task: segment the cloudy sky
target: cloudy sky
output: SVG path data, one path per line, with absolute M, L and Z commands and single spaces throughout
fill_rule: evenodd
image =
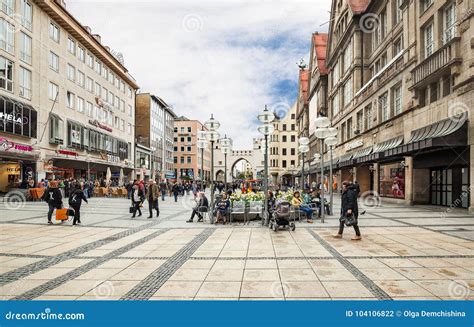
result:
M 209 0 L 205 1 L 189 0 L 144 0 L 140 1 L 122 0 L 66 0 L 67 8 L 83 24 L 91 27 L 93 32 L 102 35 L 102 43 L 123 54 L 126 66 L 137 81 L 143 92 L 151 92 L 163 98 L 180 115 L 205 122 L 213 112 L 216 119 L 222 123 L 220 133 L 233 137 L 235 149 L 243 149 L 252 146 L 252 137 L 258 136 L 256 117 L 266 104 L 279 112 L 287 110 L 296 99 L 298 68 L 296 64 L 303 57 L 308 63 L 311 33 L 315 31 L 327 31 L 331 0 Z

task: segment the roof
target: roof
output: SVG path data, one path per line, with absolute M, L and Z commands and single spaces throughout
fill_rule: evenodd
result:
M 364 13 L 367 9 L 371 1 L 372 0 L 347 0 L 347 2 L 353 14 L 360 14 Z
M 317 33 L 313 33 L 313 38 L 312 40 L 315 52 L 314 53 L 317 59 L 318 67 L 320 73 L 325 75 L 328 74 L 328 70 L 326 66 L 326 54 L 328 38 L 328 34 L 327 33 L 323 33 L 315 32 Z
M 308 88 L 309 70 L 307 69 L 301 69 L 300 71 L 299 78 L 300 88 L 300 92 L 303 97 L 304 101 L 307 102 L 308 98 Z

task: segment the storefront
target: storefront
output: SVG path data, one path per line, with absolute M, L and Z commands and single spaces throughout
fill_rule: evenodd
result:
M 28 140 L 37 136 L 37 113 L 31 106 L 14 100 L 5 96 L 0 96 L 0 192 L 7 192 L 11 189 L 16 188 L 26 188 L 28 184 L 36 185 L 37 180 L 36 171 L 36 163 L 38 156 L 38 151 L 34 149 L 32 145 L 27 144 Z M 25 141 L 17 141 L 17 139 L 24 140 Z

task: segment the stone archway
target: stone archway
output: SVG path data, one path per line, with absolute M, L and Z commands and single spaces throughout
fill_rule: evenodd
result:
M 217 181 L 224 182 L 225 178 L 225 174 L 224 170 L 220 169 L 216 171 L 215 180 Z
M 232 164 L 230 168 L 230 172 L 232 179 L 253 179 L 254 177 L 253 168 L 251 162 L 246 158 L 242 157 L 237 159 L 232 163 Z M 240 167 L 240 169 L 237 167 L 240 162 L 244 162 L 247 164 L 243 167 Z

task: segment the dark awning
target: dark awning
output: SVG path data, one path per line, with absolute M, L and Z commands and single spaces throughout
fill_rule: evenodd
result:
M 372 152 L 373 148 L 374 147 L 368 147 L 363 149 L 362 149 L 355 152 L 352 159 L 357 159 L 370 154 Z
M 440 121 L 413 131 L 410 140 L 407 144 L 397 146 L 397 147 L 384 151 L 384 156 L 398 155 L 428 148 L 466 146 L 467 144 L 467 131 L 466 124 L 468 117 L 468 112 L 463 112 Z
M 403 143 L 404 136 L 400 136 L 395 138 L 394 138 L 378 143 L 373 146 L 373 150 L 371 154 L 365 155 L 357 159 L 357 163 L 367 162 L 371 161 L 375 161 L 384 157 L 384 151 L 395 148 L 396 147 Z
M 353 153 L 348 153 L 341 156 L 340 155 L 339 162 L 338 166 L 341 167 L 352 165 L 353 163 L 352 156 L 353 158 Z

